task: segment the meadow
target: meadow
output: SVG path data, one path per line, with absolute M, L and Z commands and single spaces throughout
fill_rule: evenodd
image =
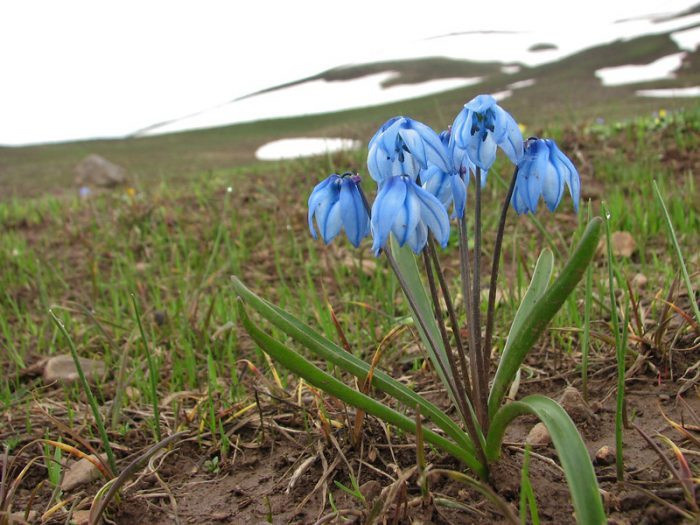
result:
M 326 247 L 309 236 L 305 202 L 313 186 L 330 173 L 365 169 L 366 150 L 277 163 L 258 163 L 238 154 L 272 134 L 266 123 L 103 144 L 118 162 L 121 148 L 133 178 L 127 186 L 79 198 L 68 188 L 68 166 L 88 148 L 102 149 L 100 143 L 37 147 L 3 156 L 15 190 L 0 202 L 0 400 L 3 410 L 0 438 L 4 445 L 0 508 L 0 524 L 14 511 L 19 522 L 86 523 L 89 509 L 105 502 L 105 518 L 117 523 L 363 522 L 378 507 L 378 522 L 492 523 L 504 521 L 502 508 L 455 480 L 439 479 L 430 484 L 428 500 L 416 484 L 416 439 L 372 417 L 365 420 L 360 444 L 350 439 L 354 409 L 296 379 L 262 352 L 240 326 L 231 276 L 309 323 L 331 340 L 347 339 L 351 353 L 369 360 L 382 345 L 380 368 L 447 409 L 445 397 L 428 364 L 397 282 L 384 261 L 373 256 L 366 240 L 357 251 L 343 238 Z M 603 446 L 614 447 L 616 352 L 605 249 L 601 246 L 593 262 L 586 386 L 582 384 L 584 284 L 567 301 L 524 364 L 517 395 L 539 391 L 557 398 L 571 385 L 584 395 L 572 414 L 593 459 L 610 522 L 674 523 L 698 519 L 700 330 L 692 308 L 700 288 L 700 149 L 700 110 L 693 107 L 623 119 L 571 125 L 559 120 L 525 132 L 554 137 L 581 173 L 582 208 L 577 217 L 568 201 L 558 213 L 508 218 L 497 301 L 494 360 L 502 345 L 541 248 L 550 247 L 560 268 L 574 240 L 582 234 L 588 202 L 597 216 L 606 205 L 614 237 L 615 281 L 621 320 L 629 312 L 625 384 L 629 422 L 624 431 L 625 480 L 618 483 L 613 465 L 597 455 Z M 567 487 L 553 449 L 544 443 L 525 453 L 524 441 L 536 421 L 524 417 L 507 435 L 505 451 L 492 477 L 496 496 L 518 515 L 523 475 L 529 478 L 541 523 L 573 523 Z M 79 381 L 53 383 L 42 380 L 47 358 L 70 354 L 72 345 L 78 356 L 104 363 L 104 371 L 91 379 L 89 388 L 101 417 L 94 418 L 90 397 Z M 80 454 L 103 453 L 106 434 L 115 459 L 105 458 L 98 476 L 74 490 L 61 490 L 61 481 Z M 459 266 L 456 233 L 440 256 L 461 317 L 463 304 L 456 292 Z M 504 161 L 498 160 L 483 194 L 487 203 L 499 203 L 509 175 Z M 695 291 L 687 291 L 662 207 L 653 192 L 657 181 Z M 437 467 L 460 469 L 455 459 L 428 447 L 427 461 Z M 298 133 L 306 119 L 277 122 L 274 135 Z M 495 204 L 485 206 L 484 231 L 494 230 L 500 212 Z M 347 128 L 378 116 L 366 111 L 346 112 Z M 434 101 L 418 102 L 417 111 L 439 121 Z M 53 169 L 29 181 L 44 153 Z M 203 160 L 201 144 L 222 154 L 211 162 Z M 316 129 L 337 129 L 331 117 L 314 121 Z M 485 268 L 494 251 L 489 242 L 482 247 Z M 350 386 L 360 388 L 337 369 L 329 369 Z M 160 173 L 144 171 L 155 155 Z M 53 195 L 39 195 L 59 182 L 63 186 Z M 352 130 L 357 139 L 366 129 Z

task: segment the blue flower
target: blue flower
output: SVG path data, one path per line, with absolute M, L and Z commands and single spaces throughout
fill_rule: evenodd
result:
M 450 204 L 454 204 L 452 217 L 462 218 L 466 203 L 467 192 L 465 181 L 455 171 L 445 172 L 441 170 L 436 166 L 432 165 L 427 168 L 422 174 L 423 188 L 436 197 L 441 202 L 445 209 L 449 208 Z
M 560 203 L 564 190 L 564 185 L 568 186 L 573 202 L 575 211 L 578 212 L 578 205 L 580 197 L 580 180 L 578 172 L 570 160 L 559 150 L 554 141 L 532 137 L 527 140 L 524 150 L 524 156 L 518 167 L 518 174 L 511 203 L 518 214 L 536 212 L 539 199 L 542 195 L 549 210 L 554 211 Z
M 436 197 L 416 184 L 409 176 L 400 175 L 389 178 L 381 187 L 373 204 L 371 221 L 374 240 L 372 248 L 376 256 L 386 244 L 389 234 L 392 232 L 401 247 L 407 242 L 415 253 L 419 253 L 425 246 L 429 230 L 442 247 L 446 247 L 449 237 L 449 221 L 446 209 Z
M 427 126 L 415 120 L 405 117 L 394 117 L 381 126 L 369 142 L 368 167 L 370 175 L 381 187 L 386 180 L 393 176 L 406 175 L 415 180 L 422 170 L 427 169 L 429 165 L 435 165 L 444 171 L 448 171 L 449 163 L 446 149 L 435 132 Z
M 309 197 L 308 204 L 308 224 L 312 236 L 315 240 L 317 236 L 313 222 L 314 215 L 324 243 L 329 244 L 339 233 L 343 227 L 349 239 L 354 246 L 358 247 L 362 239 L 369 234 L 370 228 L 369 218 L 360 192 L 358 188 L 359 177 L 348 172 L 342 175 L 333 174 L 316 186 Z
M 519 128 L 512 116 L 500 107 L 491 95 L 479 95 L 467 103 L 455 119 L 452 126 L 452 136 L 450 144 L 454 143 L 459 148 L 465 150 L 470 160 L 482 170 L 489 170 L 495 160 L 497 147 L 501 148 L 516 166 L 523 157 L 523 139 Z

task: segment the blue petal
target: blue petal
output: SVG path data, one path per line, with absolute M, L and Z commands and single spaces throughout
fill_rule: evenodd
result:
M 494 118 L 493 127 L 493 131 L 494 139 L 498 145 L 501 145 L 507 133 L 507 126 L 509 114 L 499 106 L 496 103 L 491 109 Z
M 405 181 L 406 189 L 406 194 L 404 203 L 400 210 L 395 216 L 392 231 L 401 247 L 405 244 L 410 234 L 416 227 L 421 218 L 421 201 L 417 199 L 413 190 L 419 187 L 413 182 Z
M 472 112 L 465 107 L 462 109 L 453 122 L 451 135 L 449 144 L 456 144 L 459 148 L 464 149 L 466 148 L 471 138 L 471 124 L 473 112 Z
M 400 117 L 390 125 L 377 139 L 377 143 L 381 144 L 382 148 L 388 152 L 393 152 L 396 150 L 398 134 L 401 128 L 405 126 L 406 122 L 406 117 Z
M 415 195 L 421 204 L 420 213 L 421 219 L 432 232 L 434 236 L 441 246 L 445 247 L 449 239 L 449 219 L 445 208 L 436 197 L 426 191 L 418 186 L 414 186 L 413 189 Z
M 420 221 L 415 228 L 408 237 L 407 241 L 413 252 L 417 254 L 421 252 L 427 242 L 427 238 L 428 230 L 424 222 Z
M 321 234 L 326 244 L 328 244 L 337 236 L 341 229 L 342 223 L 340 203 L 337 201 L 329 207 L 328 213 L 323 223 L 319 223 L 319 227 L 321 230 Z
M 392 177 L 386 181 L 380 190 L 372 206 L 372 215 L 371 222 L 372 232 L 374 239 L 372 248 L 376 256 L 379 255 L 381 248 L 385 245 L 396 215 L 403 206 L 406 196 L 406 185 L 402 177 Z
M 551 161 L 566 183 L 569 189 L 573 202 L 575 211 L 578 212 L 578 206 L 580 198 L 580 178 L 578 172 L 573 164 L 568 157 L 561 152 L 552 140 L 545 140 L 546 143 L 549 148 Z
M 368 169 L 371 177 L 380 185 L 389 177 L 391 176 L 391 169 L 392 163 L 390 159 L 390 155 L 382 148 L 379 142 L 378 142 L 371 146 L 368 155 Z
M 390 127 L 394 122 L 403 117 L 397 116 L 391 118 L 384 123 L 377 131 L 370 140 L 368 145 L 369 149 L 374 144 L 378 137 L 380 135 Z
M 483 113 L 495 105 L 496 105 L 496 101 L 494 97 L 490 95 L 486 94 L 482 94 L 475 97 L 467 103 L 464 107 L 477 113 Z
M 369 220 L 360 194 L 356 183 L 348 178 L 345 178 L 341 185 L 339 200 L 341 211 L 342 222 L 346 233 L 351 243 L 356 247 L 358 247 L 363 237 L 367 235 L 367 231 L 369 227 Z
M 453 174 L 450 179 L 454 204 L 453 217 L 460 218 L 463 216 L 466 205 L 467 192 L 465 183 L 459 175 Z
M 418 121 L 411 121 L 412 127 L 419 133 L 424 145 L 427 164 L 437 166 L 444 171 L 449 171 L 449 157 L 444 143 L 433 129 Z
M 469 158 L 480 168 L 483 170 L 488 170 L 494 162 L 496 157 L 497 144 L 493 138 L 493 135 L 485 130 L 473 136 L 471 141 L 468 145 L 467 150 Z
M 416 130 L 410 129 L 400 129 L 399 135 L 405 144 L 411 154 L 423 168 L 427 167 L 427 163 L 426 154 L 422 138 Z
M 522 134 L 518 125 L 511 115 L 506 112 L 501 110 L 505 115 L 505 131 L 503 137 L 499 143 L 500 146 L 513 164 L 516 165 L 523 159 L 523 139 Z
M 529 210 L 526 199 L 522 196 L 522 184 L 523 178 L 522 180 L 519 175 L 518 181 L 517 179 L 516 184 L 513 195 L 511 199 L 511 203 L 515 210 L 518 215 L 529 212 Z
M 447 208 L 452 198 L 452 190 L 450 186 L 450 180 L 451 176 L 441 170 L 436 166 L 432 165 L 422 172 L 421 175 L 424 189 L 438 198 L 443 205 Z
M 564 181 L 551 162 L 547 162 L 546 166 L 542 175 L 542 195 L 549 210 L 553 212 L 560 203 L 564 188 Z
M 317 239 L 317 235 L 313 225 L 313 216 L 316 215 L 316 220 L 320 230 L 324 230 L 324 225 L 331 207 L 338 200 L 338 187 L 336 183 L 339 179 L 339 175 L 333 174 L 317 185 L 312 192 L 308 201 L 308 223 L 311 234 L 314 239 Z

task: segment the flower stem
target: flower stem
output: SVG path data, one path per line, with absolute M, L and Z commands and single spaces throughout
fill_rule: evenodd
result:
M 495 241 L 488 299 L 487 317 L 484 344 L 484 350 L 487 356 L 489 354 L 492 341 L 494 321 L 495 301 L 497 282 L 499 271 L 500 258 L 507 214 L 517 178 L 518 170 L 517 165 L 513 173 L 509 188 L 503 203 Z M 490 371 L 487 368 L 486 373 Z M 486 361 L 487 366 L 489 361 Z
M 438 364 L 445 379 L 446 385 L 451 392 L 453 399 L 458 403 L 457 387 L 450 380 L 450 376 L 446 365 L 440 357 L 439 345 L 433 336 L 433 332 L 428 328 L 428 324 L 421 311 L 418 307 L 418 303 L 414 294 L 401 272 L 398 264 L 392 254 L 388 245 L 381 250 L 386 256 L 390 266 L 395 275 L 412 311 L 432 350 Z M 371 209 L 367 198 L 359 183 L 357 187 L 368 215 L 371 220 Z M 457 407 L 461 412 L 461 407 Z
M 430 235 L 427 246 L 428 252 L 433 262 L 443 296 L 455 339 L 455 343 L 460 361 L 461 370 L 465 388 L 468 393 L 472 391 L 471 383 L 469 377 L 466 360 L 466 356 L 461 336 L 459 323 L 445 278 L 444 274 L 441 267 L 433 239 Z
M 479 370 L 480 392 L 480 398 L 476 401 L 481 415 L 480 420 L 482 427 L 487 428 L 488 423 L 487 418 L 488 363 L 489 360 L 488 349 L 482 346 L 481 334 L 481 319 L 480 302 L 481 280 L 481 241 L 482 237 L 481 202 L 482 198 L 481 177 L 481 169 L 477 167 L 475 179 L 476 190 L 475 199 L 475 235 L 474 258 L 474 268 L 472 292 L 472 314 L 474 317 L 476 348 L 475 354 L 478 361 Z
M 458 371 L 453 357 L 450 343 L 440 305 L 437 287 L 430 258 L 425 249 L 422 254 L 429 286 L 432 301 L 434 306 L 435 316 L 438 323 L 439 330 L 444 344 L 448 362 L 454 376 L 459 410 L 466 425 L 469 418 L 467 407 L 467 399 L 464 389 L 464 384 L 459 379 Z
M 472 373 L 472 394 L 479 421 L 483 421 L 482 413 L 486 410 L 482 405 L 481 400 L 485 397 L 481 393 L 483 389 L 482 384 L 482 375 L 480 371 L 481 368 L 477 350 L 477 329 L 474 322 L 471 285 L 471 274 L 468 244 L 467 225 L 466 213 L 461 216 L 459 224 L 460 245 L 460 267 L 466 315 L 468 326 L 470 365 Z

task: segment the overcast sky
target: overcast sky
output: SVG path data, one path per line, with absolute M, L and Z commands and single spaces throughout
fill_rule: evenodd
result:
M 591 0 L 573 3 L 559 0 L 477 2 L 466 0 L 450 2 L 376 1 L 206 1 L 188 2 L 149 0 L 112 2 L 8 0 L 0 5 L 0 47 L 2 55 L 0 89 L 0 145 L 127 134 L 154 123 L 185 115 L 273 85 L 297 79 L 342 64 L 383 55 L 387 49 L 400 49 L 401 44 L 447 33 L 477 30 L 555 31 L 562 34 L 590 32 L 617 19 L 683 10 L 695 2 L 684 0 Z

